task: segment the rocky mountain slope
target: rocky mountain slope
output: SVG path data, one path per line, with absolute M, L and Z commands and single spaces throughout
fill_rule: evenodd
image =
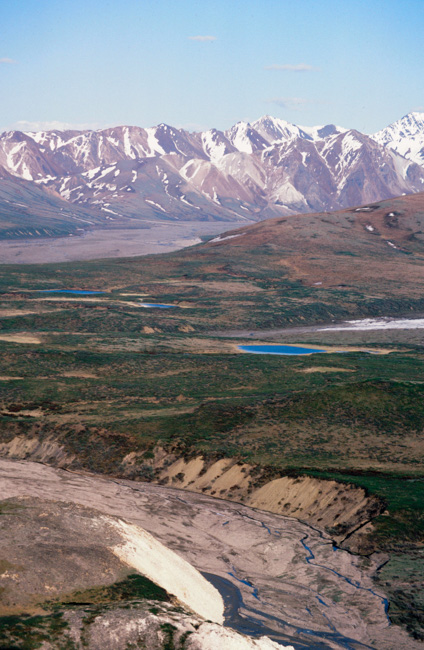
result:
M 331 125 L 320 127 L 300 127 L 267 115 L 252 123 L 240 122 L 224 132 L 213 129 L 199 133 L 192 133 L 163 124 L 149 128 L 122 126 L 95 131 L 5 132 L 0 137 L 0 166 L 11 175 L 27 181 L 34 188 L 47 190 L 58 199 L 89 211 L 96 223 L 110 224 L 130 219 L 133 224 L 146 220 L 213 220 L 256 221 L 276 216 L 325 210 L 330 211 L 420 191 L 424 188 L 424 114 L 413 113 L 373 136 Z
M 100 225 L 103 226 L 107 225 L 107 221 L 101 212 L 76 204 L 70 204 L 54 191 L 26 180 L 16 177 L 4 169 L 0 168 L 0 238 L 41 237 L 55 237 L 69 235 L 78 235 L 88 228 Z
M 408 159 L 422 166 L 424 165 L 424 113 L 412 112 L 409 114 L 373 135 L 372 138 L 378 143 L 388 147 Z

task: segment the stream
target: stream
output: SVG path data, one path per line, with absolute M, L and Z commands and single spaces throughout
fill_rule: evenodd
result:
M 225 608 L 225 625 L 249 636 L 254 637 L 267 636 L 281 645 L 293 645 L 296 650 L 306 649 L 315 650 L 329 650 L 337 647 L 347 650 L 372 650 L 373 647 L 339 633 L 325 612 L 321 612 L 330 631 L 320 631 L 297 626 L 281 618 L 269 614 L 257 608 L 252 607 L 245 603 L 240 589 L 229 580 L 220 576 L 202 571 L 203 576 L 220 592 L 223 599 Z M 305 535 L 300 541 L 307 554 L 305 558 L 306 563 L 332 573 L 357 589 L 369 592 L 383 604 L 388 625 L 392 625 L 388 613 L 389 601 L 369 588 L 363 587 L 358 583 L 329 567 L 314 562 L 315 556 L 312 550 L 306 543 L 310 535 Z M 234 566 L 228 574 L 235 580 L 249 587 L 252 591 L 252 596 L 260 603 L 259 591 L 250 580 L 239 578 L 236 570 Z M 267 531 L 269 535 L 280 537 L 282 533 L 275 528 L 273 532 L 263 521 L 239 511 L 238 515 L 253 521 Z M 278 626 L 279 631 L 267 625 L 263 619 L 271 621 Z M 331 608 L 323 599 L 316 595 L 318 602 L 326 608 Z M 312 616 L 311 610 L 306 608 L 307 613 Z M 229 525 L 228 520 L 221 525 Z M 333 546 L 333 550 L 337 552 L 338 548 Z
M 268 614 L 258 609 L 250 607 L 244 602 L 240 589 L 229 580 L 218 575 L 202 572 L 203 576 L 217 589 L 223 598 L 225 609 L 225 625 L 248 636 L 255 638 L 262 636 L 267 636 L 274 641 L 284 646 L 291 645 L 297 650 L 333 650 L 336 643 L 339 648 L 347 650 L 373 650 L 372 647 L 338 633 L 326 616 L 331 632 L 323 632 L 295 626 L 281 618 Z M 269 627 L 263 619 L 276 623 L 279 630 Z M 240 581 L 246 584 L 252 585 L 246 581 Z
M 391 624 L 390 618 L 388 614 L 389 608 L 389 603 L 388 599 L 381 596 L 371 589 L 363 587 L 358 583 L 353 581 L 331 568 L 323 565 L 312 562 L 315 558 L 315 556 L 312 551 L 310 547 L 306 544 L 305 540 L 309 538 L 306 536 L 300 540 L 302 545 L 309 554 L 305 559 L 307 563 L 325 570 L 328 571 L 341 578 L 349 584 L 357 589 L 367 591 L 373 595 L 381 601 L 384 607 L 384 610 L 389 627 Z M 337 548 L 334 550 L 337 551 Z

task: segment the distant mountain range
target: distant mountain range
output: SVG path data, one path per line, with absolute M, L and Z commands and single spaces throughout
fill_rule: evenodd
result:
M 319 127 L 301 127 L 267 115 L 252 123 L 240 122 L 225 132 L 214 129 L 199 133 L 192 133 L 163 124 L 149 128 L 123 126 L 94 131 L 5 132 L 0 137 L 0 236 L 40 235 L 40 219 L 44 222 L 42 234 L 58 234 L 58 229 L 47 227 L 53 217 L 60 215 L 60 232 L 68 234 L 91 225 L 113 225 L 124 220 L 133 224 L 151 220 L 190 220 L 259 221 L 270 217 L 311 212 L 336 210 L 424 190 L 424 113 L 411 113 L 373 136 L 331 125 Z M 24 224 L 19 215 L 26 212 Z

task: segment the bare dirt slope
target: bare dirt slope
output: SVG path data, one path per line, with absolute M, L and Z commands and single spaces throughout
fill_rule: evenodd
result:
M 235 501 L 270 512 L 290 516 L 331 531 L 333 538 L 339 543 L 355 530 L 361 527 L 382 510 L 383 505 L 378 498 L 369 495 L 361 488 L 328 480 L 321 480 L 307 476 L 267 478 L 266 469 L 239 462 L 235 459 L 224 458 L 214 462 L 207 462 L 201 455 L 189 460 L 164 453 L 159 449 L 151 466 L 159 470 L 158 481 L 179 488 Z M 133 453 L 127 461 L 134 463 L 138 459 Z
M 1 551 L 0 570 L 0 647 L 39 647 L 37 640 L 44 641 L 43 647 L 58 650 L 62 648 L 118 650 L 130 647 L 147 647 L 151 650 L 164 650 L 170 647 L 189 650 L 223 647 L 236 650 L 282 648 L 266 638 L 254 641 L 221 627 L 223 608 L 222 598 L 212 584 L 183 559 L 168 549 L 139 527 L 79 504 L 28 497 L 17 497 L 0 502 Z M 154 581 L 139 577 L 134 570 Z
M 291 518 L 274 515 L 202 495 L 123 480 L 110 480 L 58 470 L 31 462 L 13 461 L 2 459 L 0 463 L 2 496 L 6 498 L 28 495 L 39 498 L 66 501 L 99 509 L 108 515 L 124 518 L 130 523 L 141 526 L 196 567 L 212 576 L 218 588 L 227 595 L 227 624 L 251 626 L 261 620 L 268 636 L 286 643 L 296 643 L 299 647 L 310 648 L 359 650 L 363 645 L 380 650 L 418 650 L 421 646 L 396 627 L 390 626 L 386 615 L 384 595 L 374 590 L 371 575 L 382 561 L 381 557 L 372 557 L 366 561 L 341 550 L 334 550 L 331 539 L 318 530 Z
M 273 513 L 291 516 L 329 531 L 336 542 L 341 543 L 351 534 L 364 526 L 385 508 L 380 498 L 366 494 L 365 490 L 359 487 L 330 480 L 322 480 L 306 476 L 292 477 L 287 476 L 279 477 L 267 476 L 267 469 L 239 462 L 233 458 L 225 458 L 215 461 L 206 461 L 203 456 L 185 459 L 158 447 L 150 460 L 143 459 L 143 454 L 132 452 L 122 459 L 121 470 L 123 475 L 132 476 L 134 469 L 142 465 L 144 469 L 151 469 L 156 482 L 177 488 L 209 495 L 236 502 Z M 53 440 L 40 441 L 36 438 L 17 437 L 6 443 L 0 443 L 0 455 L 10 458 L 30 459 L 63 468 L 72 468 L 76 459 L 74 455 L 67 453 L 63 447 Z

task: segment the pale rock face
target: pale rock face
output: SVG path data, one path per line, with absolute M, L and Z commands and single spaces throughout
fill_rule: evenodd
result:
M 149 601 L 146 606 L 155 608 L 158 614 L 152 614 L 143 606 L 131 609 L 113 608 L 98 616 L 90 623 L 84 622 L 84 614 L 69 610 L 65 613 L 64 618 L 70 626 L 69 635 L 77 648 L 83 647 L 89 650 L 115 650 L 126 647 L 142 647 L 151 650 L 163 650 L 171 645 L 182 650 L 294 650 L 293 646 L 283 646 L 264 636 L 257 639 L 252 639 L 229 628 L 225 628 L 215 623 L 203 622 L 197 617 L 182 612 L 178 613 L 166 604 Z
M 193 611 L 206 619 L 219 623 L 223 622 L 224 605 L 219 593 L 195 568 L 161 543 L 143 529 L 123 521 L 104 517 L 112 527 L 116 529 L 124 539 L 123 543 L 112 548 L 113 553 L 122 561 L 133 567 L 174 596 L 183 604 L 187 606 Z

